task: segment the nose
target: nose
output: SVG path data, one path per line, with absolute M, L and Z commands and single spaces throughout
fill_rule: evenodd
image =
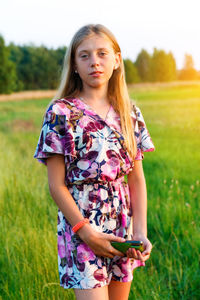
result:
M 91 57 L 90 61 L 91 67 L 99 66 L 99 59 L 97 55 L 96 54 L 92 54 Z

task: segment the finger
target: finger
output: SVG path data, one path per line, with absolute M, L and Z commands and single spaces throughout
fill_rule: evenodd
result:
M 142 254 L 143 256 L 150 255 L 151 252 L 150 252 L 146 250 L 142 252 Z
M 136 256 L 138 260 L 142 260 L 143 262 L 144 257 L 141 252 L 140 250 L 134 249 L 136 254 Z
M 138 259 L 142 261 L 146 260 L 145 259 L 144 257 L 138 249 L 137 251 Z
M 144 255 L 150 254 L 151 253 L 152 245 L 150 244 L 148 244 L 144 251 L 141 253 Z
M 111 234 L 107 234 L 107 238 L 109 241 L 124 242 L 126 241 L 124 238 L 116 236 Z
M 105 257 L 114 258 L 114 255 L 113 254 L 108 252 L 109 253 L 104 256 Z
M 138 252 L 138 254 L 139 260 L 143 261 L 143 262 L 147 260 L 148 258 L 149 260 L 150 254 L 145 255 L 145 256 L 141 253 Z
M 108 258 L 106 257 L 110 258 L 114 258 L 114 256 L 111 252 L 107 251 L 103 251 L 105 252 L 101 252 L 95 255 L 104 257 Z
M 126 253 L 126 256 L 130 258 L 135 258 L 132 251 L 130 250 L 132 249 L 128 249 Z
M 135 249 L 133 248 L 129 248 L 127 252 L 125 252 L 129 255 L 127 256 L 135 259 L 138 259 L 138 256 Z
M 131 248 L 131 250 L 136 260 L 137 258 L 138 260 L 138 255 L 136 249 L 135 248 Z
M 124 256 L 124 253 L 123 253 L 115 248 L 110 244 L 109 251 L 111 253 L 115 256 Z
M 112 248 L 112 253 L 116 256 L 122 256 L 123 258 L 124 254 L 124 253 L 121 252 L 112 247 L 113 249 Z
M 141 254 L 145 259 L 148 255 L 148 259 L 150 257 L 150 253 L 146 253 L 146 254 L 143 253 Z
M 150 256 L 148 255 L 144 256 L 143 257 L 141 260 L 143 262 L 144 262 L 149 259 Z
M 144 257 L 143 260 L 144 262 L 149 259 L 149 255 L 148 255 Z
M 132 258 L 131 254 L 127 251 L 126 253 L 126 257 L 131 258 Z

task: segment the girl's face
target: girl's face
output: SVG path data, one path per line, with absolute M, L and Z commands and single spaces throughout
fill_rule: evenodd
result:
M 80 45 L 77 48 L 75 54 L 75 70 L 77 70 L 82 81 L 84 88 L 91 87 L 98 88 L 104 85 L 108 85 L 108 82 L 111 77 L 113 73 L 113 70 L 119 67 L 120 63 L 121 54 L 119 53 L 115 54 L 112 45 L 110 41 L 106 36 L 104 37 L 95 34 L 90 37 L 82 41 Z

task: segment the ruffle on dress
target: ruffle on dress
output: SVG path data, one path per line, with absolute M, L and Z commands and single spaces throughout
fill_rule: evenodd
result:
M 55 103 L 50 105 L 45 114 L 42 127 L 34 157 L 38 159 L 38 161 L 46 165 L 46 158 L 50 157 L 54 154 L 61 154 L 68 158 L 72 163 L 76 159 L 77 155 L 75 148 L 75 144 L 73 128 L 73 124 L 69 122 L 70 113 L 70 109 L 65 106 L 67 105 L 62 105 Z
M 135 159 L 136 160 L 141 160 L 145 157 L 144 156 L 143 152 L 151 152 L 155 150 L 155 147 L 153 143 L 150 135 L 147 128 L 142 114 L 140 110 L 137 106 L 133 105 L 133 109 L 131 113 L 131 115 L 133 118 L 135 129 L 135 135 L 137 146 L 137 153 Z

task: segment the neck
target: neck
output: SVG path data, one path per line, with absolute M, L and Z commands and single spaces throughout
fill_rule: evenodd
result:
M 88 88 L 87 86 L 87 89 L 83 88 L 83 89 L 79 95 L 79 97 L 85 98 L 83 99 L 89 103 L 87 104 L 92 103 L 98 106 L 100 104 L 105 104 L 109 103 L 109 100 L 107 94 L 107 87 L 106 87 L 102 86 L 104 87 L 98 89 L 96 88 Z

